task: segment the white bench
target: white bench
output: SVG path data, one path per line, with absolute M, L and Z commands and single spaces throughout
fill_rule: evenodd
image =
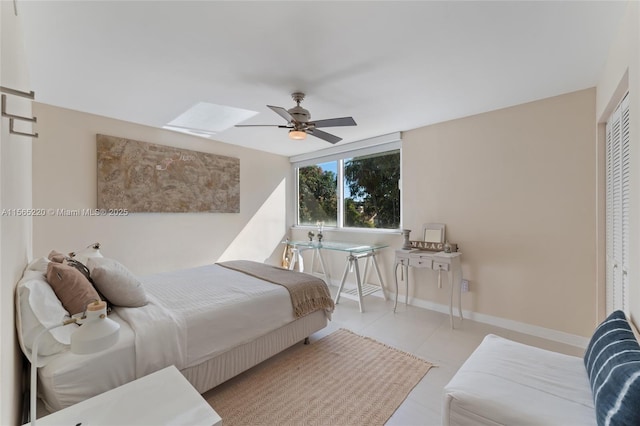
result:
M 445 387 L 442 413 L 443 425 L 542 425 L 583 426 L 596 425 L 619 426 L 640 425 L 640 346 L 629 322 L 622 311 L 615 311 L 597 327 L 585 352 L 584 358 L 566 355 L 515 342 L 493 335 L 488 335 Z
M 597 424 L 592 394 L 583 358 L 553 352 L 511 341 L 495 335 L 488 335 L 460 369 L 445 388 L 442 415 L 444 425 L 574 425 L 585 426 Z

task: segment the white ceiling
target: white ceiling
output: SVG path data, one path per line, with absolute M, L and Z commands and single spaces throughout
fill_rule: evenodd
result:
M 284 124 L 284 120 L 265 106 L 294 107 L 290 93 L 301 90 L 308 95 L 303 104 L 315 119 L 353 116 L 359 126 L 322 129 L 343 138 L 341 144 L 475 114 L 595 86 L 602 71 L 610 45 L 626 7 L 625 1 L 487 2 L 314 1 L 200 2 L 172 1 L 19 1 L 18 10 L 23 22 L 31 82 L 39 102 L 161 128 L 196 103 L 207 102 L 260 112 L 243 124 Z M 331 145 L 312 136 L 303 141 L 290 141 L 284 128 L 232 128 L 213 136 L 217 140 L 289 156 L 325 148 Z

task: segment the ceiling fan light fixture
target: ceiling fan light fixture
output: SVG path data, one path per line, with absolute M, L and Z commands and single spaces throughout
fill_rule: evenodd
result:
M 292 129 L 292 130 L 289 131 L 289 135 L 290 139 L 295 140 L 304 140 L 306 137 L 306 132 L 304 131 Z

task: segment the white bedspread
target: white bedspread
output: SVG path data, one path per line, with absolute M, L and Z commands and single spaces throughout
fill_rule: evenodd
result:
M 285 288 L 217 265 L 209 265 L 201 267 L 141 277 L 151 302 L 143 308 L 118 308 L 118 314 L 135 330 L 136 376 L 140 377 L 169 365 L 175 365 L 179 369 L 190 367 L 232 348 L 250 341 L 295 320 L 289 294 Z

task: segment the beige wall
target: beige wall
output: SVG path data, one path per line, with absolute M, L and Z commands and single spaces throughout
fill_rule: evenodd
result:
M 463 253 L 464 276 L 470 280 L 471 292 L 463 297 L 463 306 L 472 311 L 587 337 L 591 333 L 594 319 L 595 278 L 595 165 L 594 134 L 595 91 L 590 89 L 406 132 L 403 137 L 403 159 L 404 223 L 407 228 L 416 229 L 426 221 L 446 223 L 449 239 L 459 244 Z M 445 303 L 444 295 L 432 286 L 419 286 L 416 290 L 418 297 Z
M 601 128 L 617 105 L 626 91 L 629 91 L 630 103 L 631 174 L 630 237 L 630 270 L 628 271 L 630 284 L 630 314 L 636 325 L 640 324 L 640 269 L 635 259 L 640 258 L 640 148 L 638 144 L 640 140 L 640 2 L 630 1 L 627 6 L 627 10 L 617 36 L 611 47 L 605 68 L 597 87 L 597 100 L 596 115 Z M 602 302 L 598 304 L 600 318 L 604 317 L 604 295 L 605 277 L 603 271 L 599 275 L 599 292 Z M 604 134 L 600 131 L 598 140 L 599 170 L 604 171 Z M 604 271 L 605 260 L 604 243 L 599 244 L 599 266 Z M 604 192 L 601 185 L 599 200 L 599 213 L 604 216 Z M 604 229 L 604 222 L 600 220 L 600 228 Z M 599 181 L 604 183 L 604 176 Z M 605 237 L 602 230 L 600 236 Z
M 591 89 L 404 132 L 402 157 L 403 227 L 412 230 L 411 239 L 420 239 L 420 230 L 425 222 L 446 223 L 448 240 L 459 244 L 462 252 L 464 277 L 470 280 L 471 291 L 463 295 L 463 308 L 475 313 L 517 322 L 580 336 L 590 336 L 595 318 L 596 273 L 595 128 L 595 89 Z M 393 249 L 400 248 L 403 239 L 398 235 L 337 232 L 328 235 L 329 239 L 387 243 L 393 247 L 382 252 L 381 264 L 387 285 L 392 291 Z M 436 275 L 431 271 L 417 270 L 410 281 L 410 296 L 442 305 L 448 305 L 448 291 L 436 287 Z M 344 255 L 330 254 L 331 277 L 339 281 L 344 267 Z M 294 230 L 292 234 L 295 239 L 305 238 L 306 230 Z
M 0 393 L 0 424 L 5 425 L 18 424 L 20 418 L 22 358 L 17 344 L 15 330 L 14 287 L 21 275 L 31 255 L 31 218 L 18 216 L 9 215 L 0 215 Z M 0 151 L 0 209 L 21 209 L 31 207 L 31 138 L 9 134 L 9 119 L 1 118 Z M 22 41 L 21 20 L 14 15 L 12 2 L 2 1 L 0 5 L 1 31 L 1 52 L 0 82 L 2 86 L 24 91 L 30 90 Z M 7 108 L 12 114 L 31 116 L 31 102 L 11 95 L 7 100 Z M 15 124 L 19 130 L 31 132 L 30 125 L 20 122 Z
M 279 256 L 279 244 L 287 229 L 286 197 L 288 193 L 287 180 L 290 170 L 288 160 L 284 157 L 176 133 L 36 103 L 33 110 L 39 117 L 40 142 L 33 149 L 33 203 L 35 208 L 54 209 L 80 209 L 96 207 L 96 134 L 98 133 L 240 158 L 240 181 L 241 191 L 240 214 L 183 213 L 179 214 L 139 213 L 123 217 L 67 217 L 49 214 L 34 218 L 34 257 L 45 256 L 53 249 L 66 252 L 82 248 L 96 241 L 101 243 L 103 254 L 121 261 L 138 275 L 200 265 L 226 259 L 237 258 L 264 261 L 274 255 Z

